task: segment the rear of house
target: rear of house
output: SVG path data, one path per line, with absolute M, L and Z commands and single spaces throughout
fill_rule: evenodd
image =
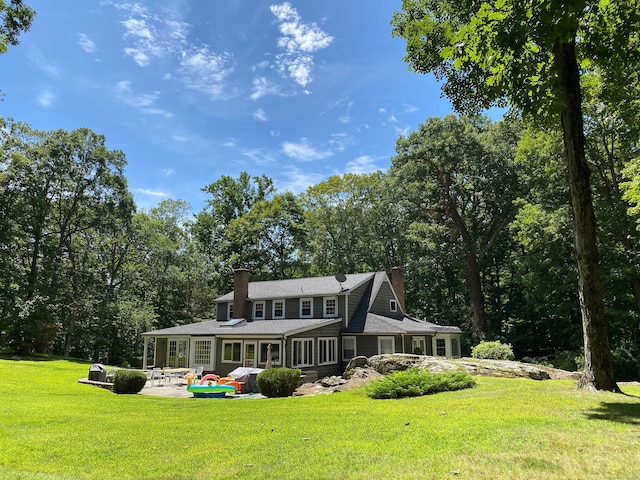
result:
M 310 378 L 341 374 L 350 358 L 361 355 L 368 356 L 385 353 L 413 353 L 459 358 L 461 330 L 457 327 L 442 326 L 409 316 L 404 312 L 404 287 L 401 269 L 394 269 L 391 282 L 384 272 L 260 282 L 249 282 L 249 271 L 240 268 L 234 272 L 234 290 L 218 298 L 216 319 L 144 333 L 144 367 L 147 368 L 149 348 L 153 344 L 153 361 L 156 366 L 185 367 L 203 367 L 205 371 L 225 375 L 239 367 L 265 368 L 270 350 L 272 365 L 302 369 Z

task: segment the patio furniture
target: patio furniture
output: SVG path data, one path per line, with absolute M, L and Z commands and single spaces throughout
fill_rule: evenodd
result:
M 204 368 L 203 366 L 198 366 L 193 373 L 194 373 L 196 380 L 198 380 L 202 378 L 202 376 Z
M 151 378 L 152 386 L 155 386 L 155 380 L 157 379 L 158 381 L 162 380 L 164 384 L 164 376 L 161 368 L 157 367 L 154 367 L 151 371 Z

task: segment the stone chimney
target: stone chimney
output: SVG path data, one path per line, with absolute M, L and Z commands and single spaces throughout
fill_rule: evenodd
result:
M 242 268 L 234 270 L 234 289 L 233 312 L 233 318 L 247 318 L 246 312 L 246 308 L 248 296 L 248 284 L 249 270 Z
M 401 308 L 404 313 L 405 310 L 405 298 L 404 279 L 403 272 L 402 268 L 398 267 L 393 267 L 391 274 L 391 281 L 392 287 L 398 299 Z

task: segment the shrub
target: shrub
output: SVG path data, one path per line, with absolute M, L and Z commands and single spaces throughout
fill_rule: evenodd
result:
M 395 372 L 387 375 L 383 378 L 373 382 L 365 388 L 365 393 L 370 397 L 376 399 L 387 399 L 426 395 L 446 391 L 452 391 L 475 387 L 477 382 L 469 373 L 460 371 L 443 373 L 433 373 L 416 368 L 411 368 L 407 370 Z
M 123 394 L 136 394 L 142 390 L 147 380 L 146 374 L 144 372 L 128 370 L 119 370 L 115 372 L 114 381 L 114 385 L 113 389 L 114 393 Z
M 301 376 L 301 370 L 297 369 L 283 368 L 272 368 L 262 371 L 257 377 L 257 382 L 260 393 L 268 397 L 286 397 L 292 395 L 295 390 L 299 385 Z
M 627 349 L 623 348 L 617 348 L 612 351 L 612 358 L 615 381 L 633 381 L 640 380 L 640 360 Z
M 503 344 L 499 341 L 484 341 L 472 348 L 472 357 L 480 359 L 510 360 L 515 359 L 511 345 L 507 344 Z

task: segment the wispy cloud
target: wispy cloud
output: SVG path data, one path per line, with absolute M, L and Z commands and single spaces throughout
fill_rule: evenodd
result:
M 135 192 L 146 195 L 157 197 L 168 197 L 169 195 L 168 193 L 160 191 L 157 191 L 146 189 L 139 188 L 135 190 Z
M 227 52 L 215 52 L 203 43 L 193 44 L 187 42 L 188 34 L 192 26 L 180 19 L 180 9 L 171 10 L 163 8 L 162 14 L 157 14 L 150 8 L 137 3 L 114 3 L 113 6 L 125 12 L 126 18 L 119 23 L 126 29 L 123 38 L 129 43 L 124 49 L 125 55 L 129 56 L 139 67 L 146 67 L 159 58 L 171 58 L 179 63 L 179 69 L 175 76 L 170 74 L 167 78 L 175 78 L 187 88 L 205 95 L 212 100 L 229 97 L 225 83 L 228 76 L 234 71 L 235 62 L 232 54 Z
M 281 144 L 283 153 L 289 157 L 302 161 L 308 161 L 321 160 L 329 157 L 333 155 L 333 152 L 325 150 L 318 149 L 311 146 L 306 138 L 302 138 L 300 142 L 297 143 L 293 142 L 284 142 Z
M 37 102 L 40 106 L 44 108 L 48 108 L 52 106 L 55 96 L 52 92 L 46 91 L 44 91 L 37 96 Z
M 291 78 L 302 87 L 306 87 L 312 80 L 312 71 L 314 64 L 312 53 L 329 46 L 334 38 L 325 32 L 315 23 L 304 23 L 296 9 L 288 2 L 283 3 L 270 6 L 270 10 L 279 22 L 279 30 L 283 36 L 278 39 L 278 46 L 282 52 L 276 56 L 276 65 L 282 74 Z
M 346 148 L 354 143 L 353 137 L 346 133 L 334 133 L 328 142 L 335 151 L 339 152 L 343 152 Z
M 284 177 L 287 179 L 283 181 L 276 181 L 277 187 L 279 191 L 289 191 L 296 194 L 302 193 L 309 187 L 319 183 L 325 179 L 324 175 L 311 172 L 304 172 L 294 167 L 284 172 Z
M 413 113 L 419 110 L 418 107 L 408 104 L 403 104 L 405 114 L 406 113 Z
M 163 175 L 169 177 L 169 176 L 173 176 L 175 173 L 175 169 L 171 168 L 166 168 L 168 169 L 163 169 L 161 172 Z
M 28 58 L 29 62 L 49 77 L 56 78 L 60 76 L 59 71 L 57 67 L 53 64 L 38 50 L 34 50 L 28 54 Z
M 96 47 L 94 42 L 87 35 L 83 33 L 79 33 L 81 34 L 78 34 L 78 43 L 79 45 L 86 53 L 91 54 L 95 52 L 96 51 Z
M 251 100 L 257 100 L 262 97 L 266 95 L 281 95 L 281 90 L 279 86 L 270 82 L 264 77 L 258 77 L 253 80 L 253 91 L 250 96 Z
M 359 174 L 369 173 L 380 170 L 376 165 L 377 158 L 368 155 L 364 155 L 358 157 L 347 163 L 345 170 L 346 173 L 350 173 Z
M 156 92 L 145 94 L 136 94 L 131 87 L 131 81 L 119 81 L 115 87 L 115 92 L 118 97 L 122 101 L 128 105 L 146 114 L 162 116 L 166 118 L 170 118 L 174 117 L 172 113 L 164 109 L 156 107 L 155 104 L 161 93 L 156 91 Z
M 266 122 L 268 119 L 266 113 L 263 109 L 257 109 L 253 114 L 253 118 L 256 120 Z

